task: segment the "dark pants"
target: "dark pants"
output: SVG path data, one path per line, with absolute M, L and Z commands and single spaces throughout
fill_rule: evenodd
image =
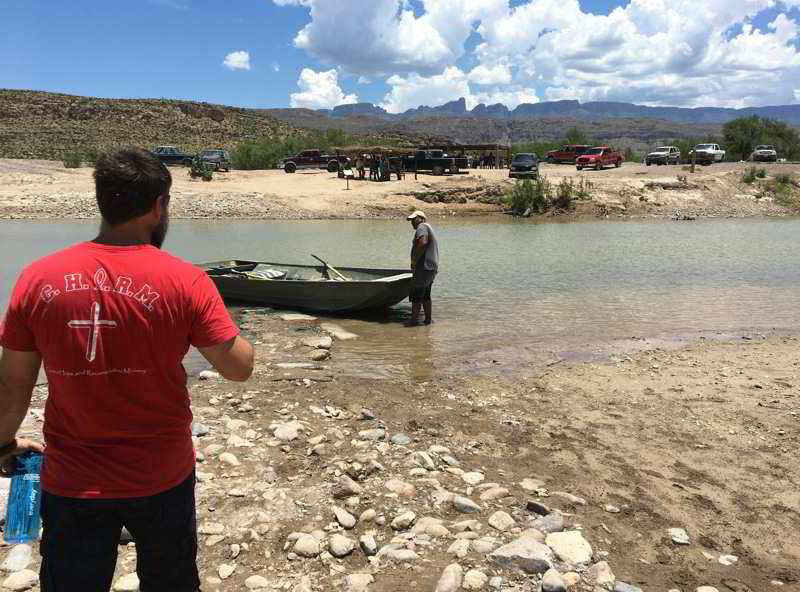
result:
M 197 592 L 200 584 L 196 563 L 197 539 L 194 485 L 195 478 L 193 474 L 174 489 L 149 497 L 122 499 L 84 499 L 66 498 L 43 492 L 41 510 L 44 530 L 40 546 L 42 558 L 40 585 L 42 592 L 109 592 L 116 565 L 121 528 L 125 526 L 133 536 L 136 545 L 137 569 L 141 592 Z
M 419 270 L 415 270 L 413 275 L 409 298 L 412 303 L 421 303 L 431 301 L 431 292 L 434 279 L 436 275 L 436 271 Z

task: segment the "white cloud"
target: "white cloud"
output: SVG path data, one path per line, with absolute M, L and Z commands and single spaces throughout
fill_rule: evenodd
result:
M 272 62 L 271 67 L 272 71 L 275 73 L 281 72 L 280 71 L 280 64 L 277 62 Z
M 414 74 L 404 77 L 395 74 L 386 81 L 391 88 L 390 92 L 384 97 L 382 107 L 393 114 L 422 105 L 437 106 L 447 102 L 465 98 L 467 109 L 471 109 L 480 103 L 490 104 L 503 103 L 512 109 L 521 103 L 538 103 L 538 98 L 532 89 L 516 87 L 497 87 L 474 93 L 469 84 L 472 74 L 467 75 L 455 65 L 446 69 L 442 74 L 426 77 Z
M 481 85 L 488 85 L 509 84 L 513 81 L 510 69 L 505 64 L 499 64 L 489 67 L 482 64 L 472 69 L 469 75 L 469 81 Z
M 371 79 L 367 77 L 363 76 L 359 76 L 357 80 L 358 85 L 359 84 L 369 84 L 371 83 Z
M 356 94 L 345 95 L 339 85 L 338 78 L 338 73 L 335 69 L 319 72 L 304 67 L 297 82 L 300 92 L 290 94 L 290 107 L 299 107 L 313 109 L 328 109 L 343 104 L 358 103 L 358 98 Z
M 251 70 L 250 59 L 250 54 L 246 51 L 235 51 L 226 55 L 224 60 L 223 65 L 232 70 Z
M 512 8 L 508 0 L 419 0 L 416 13 L 408 0 L 272 0 L 277 4 L 307 6 L 311 20 L 295 37 L 294 44 L 319 59 L 355 75 L 386 75 L 390 88 L 383 105 L 394 112 L 422 103 L 432 105 L 464 96 L 469 104 L 500 99 L 511 103 L 560 98 L 631 101 L 643 104 L 740 106 L 796 102 L 795 90 L 800 88 L 799 27 L 788 7 L 800 5 L 799 0 L 634 0 L 606 15 L 584 13 L 578 0 L 528 0 Z M 764 29 L 755 28 L 752 21 L 762 14 L 776 14 Z M 454 64 L 466 56 L 475 66 L 466 74 Z M 472 34 L 478 37 L 478 45 L 470 52 L 465 44 Z

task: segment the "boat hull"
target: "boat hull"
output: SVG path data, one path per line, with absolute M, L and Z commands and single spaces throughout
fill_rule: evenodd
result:
M 199 264 L 209 275 L 225 301 L 262 305 L 275 308 L 340 314 L 383 309 L 388 308 L 408 298 L 411 285 L 411 275 L 407 270 L 355 268 L 336 268 L 351 281 L 338 281 L 321 279 L 327 275 L 324 266 L 307 266 L 237 260 Z M 234 274 L 248 271 L 256 266 L 269 266 L 282 271 L 287 271 L 289 276 L 297 279 L 256 280 Z

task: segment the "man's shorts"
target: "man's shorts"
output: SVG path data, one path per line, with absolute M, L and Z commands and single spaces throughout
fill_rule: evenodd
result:
M 436 271 L 420 270 L 422 271 L 415 271 L 412 279 L 412 283 L 410 291 L 409 300 L 413 303 L 419 303 L 431 300 L 431 291 L 433 282 L 437 273 Z

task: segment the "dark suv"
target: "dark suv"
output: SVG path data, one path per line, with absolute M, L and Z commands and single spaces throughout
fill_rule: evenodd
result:
M 204 150 L 198 154 L 198 158 L 202 163 L 206 163 L 213 166 L 217 171 L 222 170 L 226 172 L 230 171 L 231 164 L 230 155 L 226 150 L 218 149 L 214 149 L 212 150 Z
M 158 146 L 152 153 L 161 160 L 164 164 L 181 164 L 186 166 L 190 166 L 194 155 L 186 153 L 173 146 Z
M 537 178 L 539 173 L 538 164 L 538 156 L 534 153 L 519 153 L 514 155 L 509 170 L 509 178 Z

